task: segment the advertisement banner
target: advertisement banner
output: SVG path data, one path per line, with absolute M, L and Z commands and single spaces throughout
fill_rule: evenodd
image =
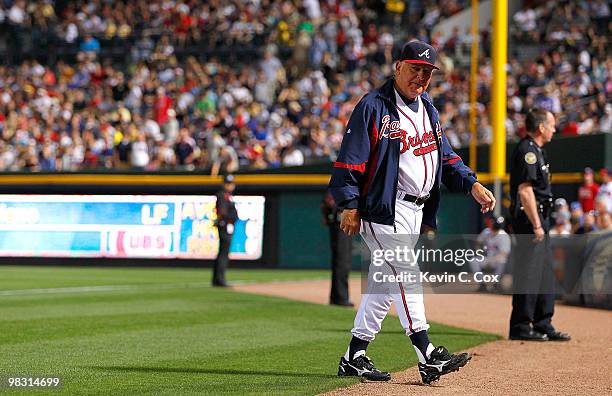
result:
M 0 195 L 0 256 L 65 257 L 111 257 L 214 259 L 218 251 L 218 234 L 215 226 L 216 214 L 216 196 L 106 195 Z M 265 198 L 261 196 L 234 196 L 239 219 L 234 226 L 234 234 L 230 250 L 230 260 L 258 260 L 262 254 Z

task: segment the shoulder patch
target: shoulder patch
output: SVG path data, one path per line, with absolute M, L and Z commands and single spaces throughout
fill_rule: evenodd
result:
M 526 163 L 530 165 L 532 165 L 536 163 L 537 162 L 537 158 L 535 153 L 531 152 L 527 152 L 524 157 Z

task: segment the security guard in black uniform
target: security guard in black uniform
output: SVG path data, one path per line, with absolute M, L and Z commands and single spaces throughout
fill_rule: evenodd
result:
M 548 237 L 553 201 L 550 179 L 549 166 L 543 146 L 551 140 L 555 130 L 555 119 L 552 113 L 542 109 L 532 109 L 527 115 L 526 120 L 527 136 L 520 141 L 512 156 L 510 182 L 511 206 L 511 222 L 514 234 L 518 234 L 516 240 L 514 266 L 512 312 L 510 320 L 510 329 L 509 338 L 513 340 L 540 341 L 570 341 L 569 335 L 559 332 L 552 326 L 551 321 L 554 311 L 554 276 L 550 262 L 550 247 Z
M 349 291 L 348 280 L 352 262 L 352 238 L 340 230 L 340 212 L 337 207 L 332 196 L 328 193 L 323 200 L 321 204 L 321 211 L 323 223 L 329 227 L 330 235 L 332 259 L 332 281 L 330 297 L 330 304 L 343 306 L 352 307 L 353 303 L 349 301 Z
M 219 240 L 219 247 L 217 259 L 215 261 L 213 274 L 212 285 L 218 287 L 226 287 L 225 272 L 229 262 L 229 252 L 235 223 L 238 219 L 237 211 L 235 205 L 232 194 L 235 189 L 234 179 L 233 175 L 227 175 L 224 179 L 224 185 L 222 190 L 217 193 L 216 209 L 217 217 L 215 224 L 218 230 Z

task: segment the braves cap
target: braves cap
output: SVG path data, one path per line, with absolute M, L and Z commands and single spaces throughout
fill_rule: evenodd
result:
M 401 52 L 400 61 L 413 64 L 423 64 L 430 65 L 436 69 L 440 69 L 435 65 L 437 57 L 437 51 L 430 45 L 422 41 L 414 40 L 405 44 Z

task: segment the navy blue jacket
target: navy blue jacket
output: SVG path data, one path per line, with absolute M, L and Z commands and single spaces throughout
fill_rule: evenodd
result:
M 341 208 L 358 208 L 362 220 L 388 225 L 394 225 L 399 168 L 400 150 L 400 136 L 394 132 L 399 124 L 399 114 L 395 104 L 394 80 L 390 79 L 383 86 L 366 94 L 355 107 L 348 124 L 337 159 L 333 167 L 329 190 Z M 426 134 L 425 139 L 435 140 L 438 151 L 438 163 L 436 181 L 424 206 L 422 223 L 436 229 L 436 215 L 440 202 L 440 185 L 441 181 L 450 191 L 469 193 L 476 180 L 476 174 L 463 163 L 460 157 L 454 152 L 440 126 L 439 115 L 427 93 L 423 93 L 421 97 L 435 133 Z

